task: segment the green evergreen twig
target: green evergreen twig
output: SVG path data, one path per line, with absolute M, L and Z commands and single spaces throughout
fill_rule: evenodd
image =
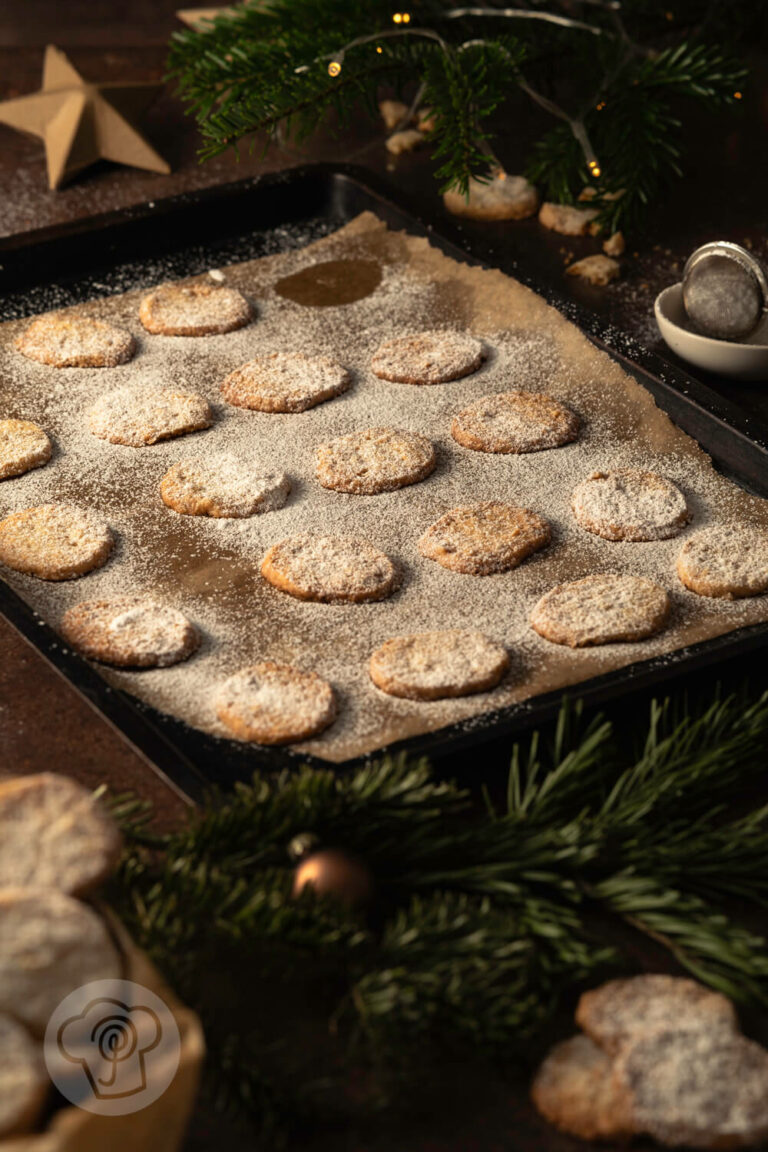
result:
M 587 184 L 593 186 L 603 228 L 638 227 L 650 206 L 680 169 L 683 159 L 683 133 L 678 111 L 681 98 L 714 109 L 736 103 L 746 72 L 722 38 L 704 44 L 702 35 L 720 31 L 711 11 L 697 21 L 695 3 L 677 13 L 675 27 L 643 0 L 625 0 L 620 14 L 612 5 L 591 5 L 584 20 L 556 10 L 516 10 L 512 20 L 494 3 L 458 8 L 441 0 L 418 0 L 408 21 L 394 25 L 390 0 L 270 0 L 269 4 L 244 3 L 196 29 L 173 34 L 168 73 L 203 134 L 205 159 L 260 131 L 270 139 L 283 129 L 302 139 L 319 127 L 333 108 L 342 126 L 360 104 L 374 115 L 381 85 L 416 91 L 431 109 L 434 126 L 429 135 L 441 190 L 455 187 L 466 193 L 471 178 L 487 179 L 495 163 L 497 121 L 517 89 L 562 121 L 537 141 L 526 170 L 550 200 L 573 203 Z M 739 0 L 728 6 L 731 27 L 747 34 L 754 26 L 755 0 Z
M 162 838 L 148 836 L 140 813 L 123 797 L 116 803 L 129 845 L 112 898 L 136 938 L 205 1020 L 215 1069 L 248 1115 L 280 1132 L 288 1115 L 312 1116 L 329 1076 L 295 1072 L 296 1047 L 285 1039 L 285 1016 L 276 1033 L 265 1023 L 256 1030 L 216 1009 L 215 990 L 243 963 L 262 1009 L 316 983 L 317 1034 L 331 1044 L 337 1077 L 348 1060 L 369 1070 L 381 1095 L 409 1049 L 417 1065 L 424 1045 L 513 1059 L 561 1000 L 582 984 L 634 965 L 621 942 L 606 946 L 599 924 L 612 922 L 666 950 L 671 962 L 743 1003 L 768 1003 L 768 960 L 765 940 L 722 909 L 726 900 L 763 910 L 768 902 L 768 806 L 739 800 L 744 789 L 760 787 L 768 745 L 768 694 L 751 703 L 719 698 L 697 715 L 654 703 L 644 744 L 634 753 L 599 716 L 585 728 L 579 706 L 564 709 L 549 739 L 537 734 L 514 747 L 505 808 L 480 808 L 466 792 L 433 777 L 427 763 L 387 757 L 348 775 L 313 768 L 252 781 L 229 796 L 214 796 L 178 830 Z M 356 910 L 307 891 L 295 898 L 289 843 L 306 833 L 367 863 L 376 893 L 371 908 Z M 247 1051 L 249 1066 L 233 1078 L 232 1069 Z

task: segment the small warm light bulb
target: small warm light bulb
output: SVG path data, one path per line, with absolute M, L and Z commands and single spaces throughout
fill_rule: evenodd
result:
M 739 91 L 735 91 L 733 95 L 735 99 L 740 100 L 742 99 L 742 93 Z
M 380 46 L 378 46 L 377 45 L 376 50 L 378 54 L 382 54 L 383 50 L 384 49 Z
M 599 164 L 596 160 L 589 160 L 588 163 L 588 167 L 591 174 L 594 178 L 599 178 L 601 174 L 601 170 Z
M 606 101 L 602 100 L 596 105 L 596 110 L 600 111 L 604 109 L 606 105 Z
M 399 12 L 394 13 L 392 18 L 394 23 L 399 24 L 403 22 L 403 15 Z
M 328 74 L 333 78 L 337 77 L 340 73 L 342 69 L 341 63 L 337 60 L 332 60 L 328 65 Z
M 409 23 L 411 18 L 410 13 L 406 12 L 402 14 L 402 21 L 403 23 L 407 24 Z

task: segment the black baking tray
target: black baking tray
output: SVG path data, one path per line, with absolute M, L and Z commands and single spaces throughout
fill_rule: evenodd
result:
M 23 234 L 0 242 L 0 320 L 23 316 L 152 283 L 166 277 L 190 275 L 220 265 L 302 245 L 337 228 L 365 209 L 373 211 L 391 227 L 426 237 L 457 262 L 489 266 L 461 246 L 466 240 L 459 225 L 446 221 L 437 232 L 407 201 L 372 174 L 349 166 L 308 165 L 282 173 L 182 195 L 70 225 Z M 196 799 L 211 782 L 227 787 L 261 769 L 308 763 L 330 767 L 326 761 L 289 750 L 257 747 L 207 735 L 107 684 L 92 665 L 63 646 L 57 635 L 4 581 L 0 580 L 0 612 L 177 790 Z M 643 383 L 673 420 L 704 447 L 720 469 L 748 490 L 768 497 L 768 432 L 723 398 L 612 327 L 542 285 L 510 256 L 492 263 L 537 291 Z M 755 625 L 585 681 L 570 690 L 591 706 L 635 690 L 644 690 L 730 658 L 751 656 L 768 645 L 767 623 Z M 438 761 L 550 720 L 560 707 L 563 692 L 552 692 L 472 720 L 471 728 L 459 723 L 389 746 Z M 361 762 L 348 761 L 339 770 Z

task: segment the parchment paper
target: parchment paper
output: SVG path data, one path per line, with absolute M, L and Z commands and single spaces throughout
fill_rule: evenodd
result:
M 713 522 L 742 523 L 768 524 L 768 504 L 717 474 L 703 450 L 656 407 L 652 396 L 557 311 L 503 273 L 456 264 L 422 239 L 389 231 L 374 215 L 364 213 L 338 232 L 304 249 L 227 267 L 226 282 L 241 289 L 256 304 L 257 320 L 239 332 L 199 340 L 148 336 L 138 323 L 139 290 L 78 308 L 131 328 L 141 345 L 133 362 L 112 370 L 59 370 L 28 362 L 11 344 L 28 320 L 0 325 L 0 415 L 37 420 L 57 444 L 53 462 L 23 477 L 0 483 L 0 513 L 60 499 L 99 510 L 117 531 L 118 548 L 106 567 L 79 580 L 54 585 L 5 570 L 1 575 L 55 627 L 66 607 L 82 599 L 139 592 L 179 606 L 200 626 L 205 639 L 197 656 L 175 668 L 129 673 L 99 668 L 107 680 L 202 729 L 224 736 L 213 707 L 216 687 L 227 674 L 265 657 L 314 669 L 334 683 L 341 711 L 332 729 L 301 747 L 335 763 L 458 720 L 477 725 L 496 709 L 768 618 L 768 595 L 734 603 L 698 597 L 684 589 L 673 572 L 676 555 L 687 535 Z M 648 641 L 572 651 L 534 634 L 527 621 L 535 601 L 554 584 L 598 571 L 624 571 L 650 576 L 669 590 L 675 610 L 666 631 Z M 374 689 L 366 671 L 371 652 L 391 635 L 448 627 L 476 627 L 510 648 L 511 672 L 496 690 L 471 697 L 428 703 L 399 700 Z M 267 585 L 258 574 L 261 558 L 271 543 L 307 529 L 367 537 L 403 569 L 403 587 L 385 602 L 362 605 L 316 605 L 299 602 Z M 512 572 L 481 578 L 450 572 L 418 555 L 417 539 L 432 522 L 454 505 L 483 499 L 506 499 L 531 508 L 552 522 L 553 543 Z M 607 542 L 578 528 L 570 511 L 571 491 L 593 469 L 637 465 L 662 472 L 683 489 L 694 515 L 691 523 L 677 539 L 649 544 Z M 242 522 L 179 516 L 161 504 L 158 483 L 173 461 L 223 449 L 289 473 L 295 487 L 286 509 Z M 314 448 L 337 435 L 385 423 L 429 435 L 438 449 L 439 467 L 427 481 L 395 492 L 366 498 L 327 491 L 314 480 Z M 476 397 L 516 387 L 547 391 L 577 409 L 585 424 L 578 442 L 559 449 L 514 457 L 463 450 L 450 437 L 451 416 Z M 249 413 L 223 405 L 217 385 L 229 371 L 262 351 L 294 349 L 337 357 L 354 372 L 352 391 L 302 415 Z M 180 384 L 204 393 L 217 406 L 217 424 L 205 432 L 141 449 L 114 446 L 89 435 L 85 413 L 97 396 L 120 385 Z M 367 370 L 371 354 L 384 338 L 432 326 L 468 329 L 486 341 L 490 357 L 479 373 L 445 385 L 419 387 L 381 382 Z M 366 261 L 367 295 L 352 303 L 301 304 L 275 290 L 279 280 L 328 259 Z M 371 291 L 370 262 L 381 266 L 381 283 Z

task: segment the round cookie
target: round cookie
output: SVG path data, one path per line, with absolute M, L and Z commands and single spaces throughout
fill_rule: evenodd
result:
M 614 1078 L 612 1059 L 586 1036 L 578 1035 L 556 1045 L 541 1064 L 534 1078 L 531 1089 L 532 1101 L 542 1116 L 560 1130 L 584 1140 L 621 1140 L 631 1135 L 626 1093 Z
M 67 610 L 61 620 L 60 631 L 65 640 L 84 656 L 118 667 L 153 668 L 170 666 L 186 659 L 199 645 L 198 633 L 186 617 L 177 609 L 138 597 L 122 597 L 114 599 L 82 601 Z
M 284 473 L 263 473 L 256 467 L 227 454 L 217 454 L 205 459 L 190 459 L 179 461 L 170 468 L 161 481 L 160 491 L 163 502 L 179 514 L 220 518 L 243 518 L 283 508 L 290 491 L 290 482 Z
M 270 548 L 262 562 L 261 571 L 265 579 L 275 587 L 301 600 L 324 602 L 361 602 L 385 599 L 396 586 L 396 572 L 391 560 L 367 541 L 353 538 L 306 533 L 286 539 Z
M 217 716 L 238 739 L 271 745 L 284 744 L 307 739 L 320 733 L 332 723 L 337 715 L 335 697 L 330 684 L 316 674 L 304 672 L 290 666 L 264 662 L 241 670 L 226 680 L 219 690 L 216 701 Z
M 488 575 L 509 570 L 516 567 L 529 555 L 545 546 L 551 538 L 551 529 L 546 520 L 529 510 L 498 501 L 486 501 L 480 503 L 456 507 L 445 514 L 428 528 L 418 542 L 420 554 L 454 571 L 476 575 Z
M 683 545 L 677 558 L 676 569 L 679 579 L 690 590 L 702 596 L 732 599 L 753 596 L 768 591 L 768 532 L 751 526 L 733 524 L 704 529 L 691 536 Z
M 330 442 L 319 446 L 316 453 L 316 476 L 322 486 L 340 492 L 368 495 L 390 491 L 422 481 L 434 470 L 436 463 L 435 451 L 430 441 L 421 435 L 388 427 L 377 427 L 341 436 Z
M 611 1055 L 615 1055 L 646 1033 L 671 1028 L 679 1032 L 699 1031 L 734 1033 L 738 1031 L 738 1019 L 732 1002 L 721 994 L 690 979 L 660 974 L 645 974 L 639 976 L 613 980 L 581 995 L 576 1012 L 576 1022 L 594 1042 Z
M 16 349 L 29 359 L 58 368 L 79 367 L 113 367 L 128 361 L 134 356 L 135 342 L 130 332 L 99 320 L 63 313 L 50 313 L 36 318 L 16 341 Z
M 187 284 L 171 283 L 161 286 L 142 299 L 139 311 L 139 318 L 145 329 L 153 334 L 173 336 L 202 336 L 225 333 L 242 327 L 249 323 L 251 318 L 250 306 L 244 296 L 235 289 L 207 284 Z
M 536 189 L 524 176 L 508 174 L 502 171 L 495 173 L 491 179 L 483 181 L 472 177 L 469 182 L 467 197 L 456 187 L 445 192 L 443 198 L 446 209 L 454 215 L 477 220 L 496 220 L 523 219 L 535 214 L 539 206 L 539 197 Z
M 52 452 L 51 442 L 43 429 L 33 422 L 14 419 L 0 420 L 0 479 L 15 477 L 44 464 L 50 459 Z
M 109 526 L 92 512 L 66 504 L 46 504 L 13 513 L 0 522 L 0 563 L 15 570 L 47 580 L 58 581 L 81 576 L 105 564 L 113 548 L 113 537 Z
M 49 773 L 7 779 L 0 784 L 0 887 L 27 887 L 54 888 L 69 895 L 82 896 L 100 885 L 114 870 L 120 858 L 121 838 L 115 823 L 93 793 L 67 777 Z
M 665 1146 L 703 1149 L 729 1149 L 763 1147 L 768 1135 L 768 1051 L 739 1034 L 703 1030 L 681 1032 L 671 1028 L 644 1034 L 627 1047 L 617 1058 L 613 1075 L 617 1091 L 626 1094 L 633 1131 L 648 1135 Z
M 530 621 L 534 630 L 547 640 L 575 648 L 611 643 L 636 641 L 651 636 L 660 630 L 667 620 L 671 609 L 668 594 L 661 588 L 646 578 L 609 573 L 592 575 L 554 587 L 539 600 L 532 611 Z
M 95 980 L 119 979 L 122 975 L 120 958 L 102 919 L 87 905 L 53 889 L 31 888 L 6 888 L 0 891 L 0 1012 L 8 1012 L 30 1029 L 34 1035 L 43 1035 L 51 1015 L 64 997 L 81 986 Z
M 608 472 L 596 471 L 575 488 L 572 498 L 572 508 L 577 523 L 583 528 L 606 539 L 616 541 L 649 541 L 675 537 L 691 517 L 684 496 L 674 484 L 656 473 L 630 468 L 619 468 Z
M 351 375 L 341 364 L 324 357 L 308 357 L 299 353 L 274 352 L 250 361 L 229 374 L 220 385 L 221 394 L 228 403 L 243 408 L 265 412 L 292 413 L 305 411 L 347 390 L 351 383 Z
M 6 1014 L 0 1014 L 0 1139 L 27 1132 L 36 1126 L 39 1116 L 48 1094 L 49 1084 L 40 1050 L 23 1026 Z M 22 1149 L 22 1142 L 18 1145 L 13 1145 Z
M 524 453 L 561 446 L 574 440 L 579 433 L 580 419 L 567 407 L 545 394 L 513 391 L 490 395 L 474 402 L 458 414 L 452 422 L 451 435 L 462 446 L 478 451 L 493 453 Z
M 375 375 L 384 380 L 417 385 L 430 385 L 452 381 L 466 376 L 476 371 L 481 366 L 486 354 L 482 343 L 467 333 L 451 331 L 426 331 L 416 334 L 392 338 L 381 345 L 371 360 L 371 369 Z
M 487 690 L 496 686 L 509 666 L 509 658 L 506 650 L 479 632 L 466 630 L 448 630 L 402 636 L 388 640 L 372 654 L 369 667 L 370 676 L 375 685 L 389 695 L 421 700 L 432 700 L 469 695 Z
M 117 444 L 140 447 L 209 427 L 215 420 L 211 408 L 204 396 L 171 388 L 140 391 L 125 387 L 101 396 L 90 410 L 88 417 L 90 431 L 99 438 Z

